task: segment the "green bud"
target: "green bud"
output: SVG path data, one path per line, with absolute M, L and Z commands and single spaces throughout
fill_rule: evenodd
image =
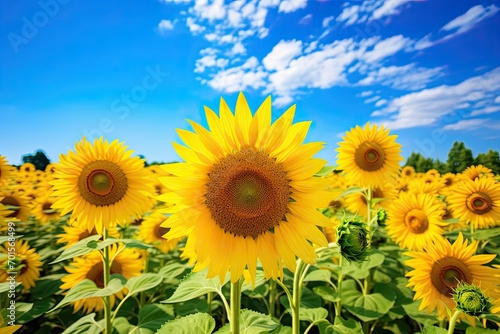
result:
M 377 213 L 377 221 L 378 225 L 383 226 L 384 226 L 387 218 L 387 214 L 385 210 L 384 209 L 380 209 Z
M 479 316 L 483 314 L 487 314 L 491 312 L 492 303 L 489 298 L 485 296 L 480 288 L 474 285 L 470 285 L 464 282 L 460 282 L 454 290 L 453 299 L 456 303 L 456 308 L 461 311 L 468 315 L 473 316 Z
M 353 217 L 349 218 L 343 218 L 337 228 L 337 241 L 341 249 L 341 253 L 348 261 L 362 261 L 367 257 L 368 243 L 367 236 L 368 232 L 365 224 L 360 217 Z

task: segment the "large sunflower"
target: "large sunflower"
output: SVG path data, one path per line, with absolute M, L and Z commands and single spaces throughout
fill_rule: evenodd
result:
M 167 228 L 161 227 L 162 223 L 168 218 L 162 214 L 158 212 L 153 212 L 153 213 L 145 217 L 141 224 L 137 233 L 139 239 L 143 240 L 146 244 L 147 243 L 151 244 L 160 250 L 161 252 L 166 253 L 171 250 L 175 248 L 179 241 L 179 238 L 171 239 L 168 240 L 162 237 L 170 230 Z
M 495 276 L 495 269 L 484 265 L 494 259 L 496 255 L 473 255 L 476 251 L 478 244 L 477 240 L 469 245 L 461 233 L 452 246 L 447 239 L 443 238 L 427 245 L 424 252 L 410 252 L 404 253 L 412 258 L 404 263 L 413 268 L 406 276 L 410 277 L 408 286 L 412 287 L 415 292 L 414 300 L 421 299 L 420 310 L 425 309 L 430 312 L 437 308 L 439 318 L 443 319 L 447 316 L 446 306 L 453 310 L 456 306 L 452 298 L 453 289 L 461 282 L 480 286 L 482 290 L 495 296 L 494 291 L 498 280 Z
M 460 174 L 459 175 L 462 179 L 465 178 L 473 180 L 480 178 L 494 178 L 495 175 L 493 174 L 491 169 L 482 165 L 478 165 L 476 166 L 474 165 L 467 168 Z
M 70 265 L 65 267 L 66 270 L 69 274 L 61 279 L 63 283 L 60 288 L 63 290 L 68 290 L 83 280 L 88 279 L 92 280 L 98 288 L 104 288 L 104 273 L 102 255 L 99 251 L 94 251 L 82 257 L 76 257 Z M 126 248 L 122 245 L 113 244 L 109 248 L 109 257 L 113 260 L 110 267 L 111 274 L 120 274 L 127 279 L 140 275 L 144 265 L 144 261 L 139 252 L 131 248 Z M 73 304 L 75 313 L 82 307 L 85 313 L 102 310 L 104 306 L 103 300 L 100 296 L 77 301 Z M 116 298 L 123 299 L 123 291 L 110 296 L 111 305 L 113 306 Z
M 491 178 L 476 178 L 475 180 L 465 179 L 461 182 L 456 184 L 452 192 L 446 199 L 455 217 L 464 222 L 473 224 L 475 228 L 486 228 L 500 224 L 500 184 Z
M 423 193 L 416 195 L 412 193 L 401 193 L 398 199 L 394 199 L 388 211 L 387 230 L 389 236 L 398 244 L 402 247 L 411 250 L 423 250 L 426 245 L 433 242 L 433 240 L 441 238 L 443 227 L 447 224 L 442 221 L 442 217 L 445 212 L 445 205 L 432 195 Z
M 95 140 L 93 144 L 84 139 L 75 146 L 76 153 L 70 150 L 67 155 L 61 155 L 54 175 L 56 179 L 50 182 L 54 190 L 53 194 L 57 199 L 52 207 L 61 210 L 61 216 L 72 211 L 71 224 L 76 221 L 91 231 L 95 228 L 99 234 L 103 234 L 103 227 L 107 228 L 117 223 L 122 224 L 129 220 L 131 216 L 139 216 L 151 207 L 152 186 L 149 175 L 139 157 L 131 157 L 132 151 L 117 140 L 109 143 L 101 138 Z
M 17 282 L 21 282 L 23 286 L 23 292 L 25 292 L 35 285 L 36 280 L 40 277 L 41 268 L 43 263 L 40 261 L 40 257 L 34 248 L 30 248 L 27 241 L 16 240 L 14 246 L 9 241 L 0 246 L 0 253 L 5 254 L 13 253 L 15 256 L 13 261 L 6 256 L 0 258 L 0 282 L 6 282 L 9 276 L 13 275 L 15 273 Z M 14 252 L 11 251 L 15 248 Z
M 397 172 L 400 168 L 399 163 L 403 159 L 400 154 L 401 150 L 401 145 L 395 142 L 397 135 L 389 135 L 389 129 L 385 129 L 383 125 L 380 129 L 374 124 L 372 127 L 368 122 L 364 128 L 357 126 L 343 136 L 344 141 L 339 143 L 338 154 L 338 169 L 343 171 L 346 175 L 354 184 L 364 187 L 378 187 L 383 186 L 385 182 L 390 181 L 393 174 Z
M 158 197 L 162 201 L 176 204 L 162 212 L 174 213 L 162 226 L 171 229 L 164 237 L 171 239 L 189 235 L 184 252 L 197 260 L 196 271 L 208 267 L 208 276 L 224 278 L 229 269 L 232 281 L 236 282 L 241 276 L 247 267 L 251 277 L 255 279 L 257 259 L 260 259 L 266 278 L 282 276 L 283 264 L 295 271 L 296 256 L 311 264 L 315 262 L 316 255 L 311 242 L 323 246 L 327 246 L 327 240 L 317 225 L 328 226 L 331 222 L 315 208 L 328 206 L 329 193 L 322 189 L 326 186 L 324 178 L 313 177 L 325 164 L 324 160 L 312 157 L 323 147 L 323 143 L 302 144 L 311 122 L 292 123 L 296 106 L 291 107 L 271 125 L 271 97 L 265 100 L 253 117 L 244 95 L 239 93 L 234 116 L 225 102 L 221 97 L 219 115 L 205 107 L 209 130 L 191 121 L 194 132 L 178 129 L 178 134 L 188 147 L 174 143 L 175 150 L 186 162 L 166 165 L 162 167 L 173 176 L 159 178 L 170 191 Z

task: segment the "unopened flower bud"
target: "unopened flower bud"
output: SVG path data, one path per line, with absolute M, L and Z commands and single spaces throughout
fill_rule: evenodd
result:
M 337 229 L 337 241 L 341 249 L 341 253 L 348 261 L 362 261 L 366 258 L 368 245 L 367 234 L 368 232 L 364 223 L 359 217 L 353 217 L 349 218 L 343 218 Z

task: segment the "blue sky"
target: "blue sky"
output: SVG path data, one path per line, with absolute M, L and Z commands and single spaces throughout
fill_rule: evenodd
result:
M 296 120 L 314 121 L 306 141 L 323 141 L 328 144 L 319 155 L 333 164 L 336 159 L 335 148 L 346 130 L 369 121 L 389 126 L 402 145 L 404 158 L 414 151 L 429 157 L 445 160 L 448 151 L 455 140 L 463 141 L 476 155 L 491 148 L 500 151 L 500 5 L 498 1 L 462 1 L 450 0 L 418 1 L 392 0 L 382 1 L 290 0 L 192 1 L 186 0 L 114 1 L 42 0 L 38 1 L 1 1 L 0 54 L 1 79 L 0 98 L 0 154 L 6 156 L 11 163 L 19 164 L 21 155 L 43 148 L 51 160 L 55 161 L 85 135 L 90 138 L 102 135 L 111 140 L 118 138 L 150 161 L 179 160 L 170 142 L 179 140 L 174 128 L 189 128 L 186 118 L 203 123 L 203 105 L 217 110 L 221 95 L 233 108 L 239 91 L 243 91 L 254 111 L 269 93 L 273 99 L 273 117 L 277 117 L 292 104 L 297 104 Z

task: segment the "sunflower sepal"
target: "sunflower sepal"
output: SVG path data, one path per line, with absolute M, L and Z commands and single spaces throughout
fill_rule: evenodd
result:
M 491 312 L 492 303 L 489 297 L 485 296 L 481 288 L 474 285 L 461 282 L 457 286 L 454 290 L 453 295 L 453 299 L 456 303 L 456 308 L 461 311 L 468 315 L 473 316 L 479 316 L 483 314 L 487 314 Z
M 349 261 L 364 261 L 368 255 L 368 231 L 362 217 L 355 216 L 349 218 L 343 217 L 337 229 L 337 240 L 340 250 L 341 255 Z

